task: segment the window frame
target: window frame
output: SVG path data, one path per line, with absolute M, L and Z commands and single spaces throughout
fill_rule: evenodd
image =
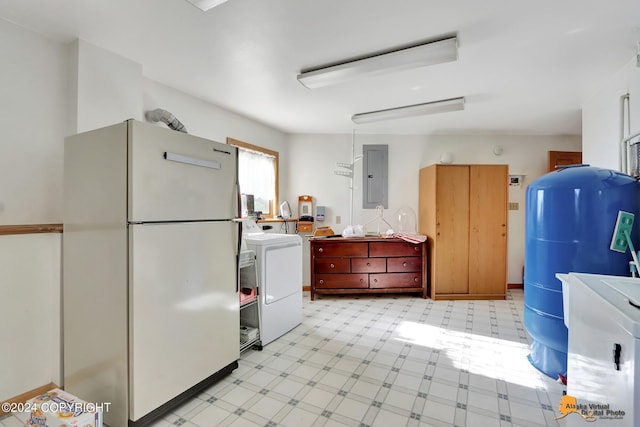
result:
M 253 151 L 274 157 L 275 161 L 274 174 L 275 172 L 275 179 L 274 186 L 275 184 L 274 198 L 270 204 L 270 214 L 263 214 L 263 217 L 272 219 L 276 218 L 278 214 L 277 210 L 279 199 L 279 152 L 262 147 L 239 140 L 227 136 L 226 143 L 239 148 Z

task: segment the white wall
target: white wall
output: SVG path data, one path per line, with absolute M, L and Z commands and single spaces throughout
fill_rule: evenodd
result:
M 77 133 L 95 129 L 130 119 L 143 120 L 142 105 L 142 66 L 121 56 L 105 50 L 78 39 L 69 46 L 72 51 L 70 61 L 72 78 L 69 85 L 71 89 L 69 95 L 77 97 L 70 101 L 76 108 L 70 111 L 71 118 L 70 122 L 73 127 L 69 130 L 69 134 Z
M 279 152 L 280 164 L 285 166 L 289 161 L 287 138 L 285 134 L 272 128 L 184 93 L 162 84 L 149 79 L 144 79 L 144 98 L 143 107 L 145 111 L 161 108 L 170 112 L 183 123 L 190 134 L 225 143 L 227 137 L 229 137 Z M 280 176 L 281 183 L 280 188 L 281 193 L 288 176 L 285 167 Z
M 384 214 L 384 219 L 397 228 L 397 211 L 407 205 L 418 215 L 418 177 L 420 168 L 438 162 L 443 152 L 451 153 L 455 163 L 509 164 L 510 174 L 526 175 L 523 187 L 510 187 L 509 201 L 519 203 L 520 209 L 509 213 L 509 236 L 508 283 L 522 284 L 522 268 L 524 264 L 524 212 L 526 185 L 547 171 L 547 154 L 548 150 L 567 151 L 580 151 L 581 146 L 580 137 L 508 136 L 424 136 L 355 134 L 355 155 L 362 154 L 362 144 L 387 144 L 389 149 L 389 205 Z M 287 189 L 287 196 L 297 214 L 297 195 L 308 194 L 313 196 L 315 205 L 326 206 L 326 220 L 321 225 L 330 225 L 337 234 L 349 223 L 349 179 L 333 174 L 336 162 L 351 162 L 352 135 L 291 135 L 289 173 L 291 177 Z M 374 209 L 362 209 L 362 166 L 359 160 L 354 169 L 354 206 L 353 224 L 363 224 L 377 217 Z M 499 156 L 493 155 L 493 148 L 496 144 L 503 148 L 503 154 Z M 376 232 L 377 220 L 368 229 Z M 341 216 L 341 224 L 336 223 L 336 216 Z M 310 280 L 305 276 L 306 284 Z
M 60 302 L 61 246 L 59 234 L 37 234 L 35 235 L 20 235 L 0 236 L 0 323 L 2 327 L 2 351 L 0 355 L 0 397 L 1 401 L 52 382 L 61 384 L 60 369 L 61 365 L 60 348 Z
M 0 19 L 0 50 L 3 56 L 0 71 L 0 166 L 3 178 L 0 182 L 0 224 L 21 224 L 58 223 L 62 221 L 62 177 L 63 141 L 66 125 L 66 106 L 68 47 L 56 43 Z M 53 381 L 59 381 L 60 245 L 61 234 L 33 235 L 0 236 L 0 323 L 3 327 L 2 344 L 3 350 L 0 354 L 0 401 Z
M 621 113 L 620 97 L 628 93 L 630 97 L 631 119 L 631 135 L 640 132 L 640 68 L 636 66 L 636 60 L 634 57 L 629 63 L 608 79 L 587 98 L 583 104 L 583 161 L 594 166 L 619 170 L 619 143 L 622 138 L 621 129 Z
M 3 55 L 0 70 L 0 166 L 3 178 L 0 182 L 0 224 L 54 223 L 62 220 L 62 171 L 60 167 L 63 157 L 62 141 L 66 125 L 65 99 L 67 86 L 67 48 L 0 19 L 0 51 Z

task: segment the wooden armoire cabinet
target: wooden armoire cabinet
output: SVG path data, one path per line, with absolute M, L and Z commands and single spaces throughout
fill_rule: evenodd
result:
M 508 165 L 449 165 L 437 164 L 420 169 L 419 194 L 419 232 L 428 237 L 429 291 L 431 299 L 505 299 L 507 290 L 506 276 L 507 268 L 507 233 Z

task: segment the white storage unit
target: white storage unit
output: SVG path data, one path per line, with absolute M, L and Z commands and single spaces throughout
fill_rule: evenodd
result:
M 258 280 L 255 251 L 246 249 L 241 251 L 239 265 L 240 289 L 240 352 L 252 348 L 262 349 L 259 312 L 260 308 L 259 299 L 260 294 L 258 284 Z M 251 290 L 251 294 L 245 295 L 244 290 Z
M 640 279 L 580 273 L 557 274 L 562 281 L 565 300 L 565 315 L 568 319 L 569 338 L 568 343 L 568 374 L 567 395 L 575 397 L 578 404 L 594 410 L 598 425 L 640 426 L 640 414 L 636 409 L 636 402 L 640 402 L 640 378 L 636 356 L 640 355 Z M 576 414 L 568 414 L 566 426 L 582 426 L 586 422 Z

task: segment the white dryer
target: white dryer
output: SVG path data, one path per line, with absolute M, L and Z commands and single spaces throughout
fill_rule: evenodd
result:
M 299 235 L 255 232 L 243 233 L 243 240 L 247 248 L 255 251 L 258 274 L 258 288 L 260 307 L 259 313 L 262 345 L 266 345 L 301 324 L 303 316 L 302 301 L 302 240 Z

